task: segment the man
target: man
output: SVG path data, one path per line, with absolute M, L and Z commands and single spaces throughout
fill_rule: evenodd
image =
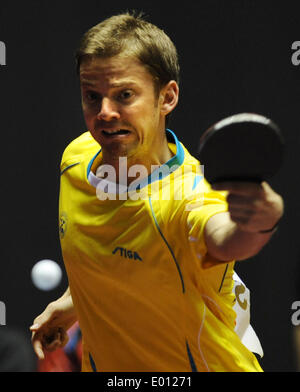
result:
M 244 345 L 235 331 L 235 321 L 233 285 L 234 260 L 242 260 L 255 255 L 269 241 L 283 212 L 283 200 L 268 184 L 229 183 L 218 185 L 218 191 L 212 189 L 199 175 L 199 162 L 191 156 L 172 131 L 166 129 L 166 120 L 177 104 L 179 94 L 178 79 L 179 69 L 176 49 L 164 32 L 137 16 L 122 14 L 108 19 L 88 31 L 84 36 L 77 54 L 84 117 L 89 130 L 71 143 L 64 152 L 61 165 L 60 216 L 60 231 L 62 251 L 69 280 L 69 288 L 61 298 L 51 303 L 35 320 L 31 330 L 34 349 L 40 359 L 44 357 L 43 350 L 52 350 L 66 343 L 66 331 L 78 319 L 83 339 L 83 371 L 262 371 L 255 357 Z

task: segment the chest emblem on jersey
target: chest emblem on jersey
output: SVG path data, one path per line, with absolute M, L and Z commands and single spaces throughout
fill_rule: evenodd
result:
M 142 261 L 142 259 L 137 252 L 130 250 L 128 250 L 122 247 L 116 247 L 112 253 L 113 255 L 117 254 L 125 258 L 134 259 L 134 260 L 138 260 Z
M 59 232 L 60 238 L 62 238 L 64 237 L 67 230 L 67 224 L 68 220 L 67 215 L 65 212 L 63 212 L 60 214 L 59 221 Z

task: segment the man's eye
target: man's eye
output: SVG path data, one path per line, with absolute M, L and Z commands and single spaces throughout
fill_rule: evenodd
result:
M 123 100 L 127 100 L 131 98 L 133 95 L 133 91 L 129 90 L 126 90 L 122 91 L 119 95 L 119 99 Z
M 91 102 L 93 102 L 97 100 L 98 99 L 98 95 L 97 94 L 92 92 L 89 92 L 85 94 L 86 99 Z

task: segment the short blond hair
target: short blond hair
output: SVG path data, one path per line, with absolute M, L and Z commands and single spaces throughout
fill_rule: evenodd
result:
M 177 51 L 171 39 L 159 28 L 143 19 L 142 14 L 131 13 L 127 12 L 122 14 L 116 15 L 109 18 L 94 26 L 85 33 L 75 54 L 77 71 L 79 72 L 80 65 L 85 58 L 96 57 L 112 57 L 120 54 L 133 57 L 139 60 L 148 70 L 153 77 L 156 93 L 171 80 L 175 80 L 179 85 L 179 67 Z

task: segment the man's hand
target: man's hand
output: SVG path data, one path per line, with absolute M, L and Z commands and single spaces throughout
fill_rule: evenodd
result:
M 226 183 L 218 183 L 212 187 L 216 190 L 228 191 L 227 199 L 228 203 L 228 212 L 216 214 L 209 219 L 205 227 L 205 239 L 209 255 L 220 261 L 226 262 L 232 260 L 243 260 L 251 257 L 257 254 L 270 239 L 274 231 L 272 230 L 282 216 L 284 207 L 282 198 L 265 182 L 261 184 L 251 183 Z
M 260 184 L 245 182 L 230 182 L 226 183 L 219 183 L 212 187 L 216 190 L 224 190 L 228 191 L 227 201 L 231 220 L 236 223 L 240 230 L 252 233 L 257 233 L 267 231 L 273 228 L 281 218 L 283 214 L 284 205 L 282 197 L 278 194 L 265 182 Z
M 35 319 L 33 325 L 29 328 L 32 332 L 32 342 L 35 353 L 40 360 L 44 359 L 44 350 L 49 351 L 53 351 L 60 347 L 64 347 L 68 341 L 67 331 L 77 320 L 77 319 L 73 305 L 72 298 L 68 289 L 62 297 L 55 301 L 50 303 L 43 312 Z

